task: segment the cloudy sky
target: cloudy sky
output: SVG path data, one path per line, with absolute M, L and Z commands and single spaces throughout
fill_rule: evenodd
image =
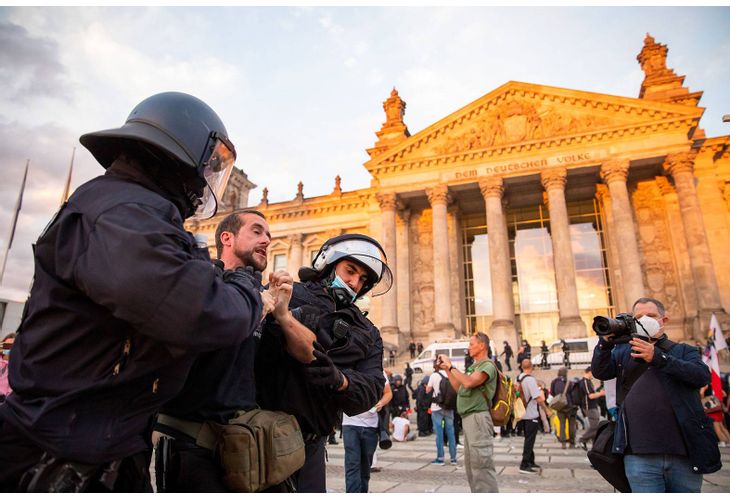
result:
M 643 76 L 636 59 L 647 31 L 669 47 L 668 64 L 678 72 L 692 91 L 704 90 L 701 105 L 707 108 L 701 124 L 709 136 L 730 134 L 730 124 L 722 124 L 721 116 L 730 112 L 730 8 L 467 7 L 463 8 L 407 7 L 358 8 L 354 7 L 100 8 L 49 8 L 1 7 L 0 22 L 0 256 L 5 252 L 11 218 L 26 159 L 30 159 L 30 171 L 21 214 L 0 294 L 27 290 L 33 273 L 30 247 L 59 205 L 73 147 L 77 146 L 73 187 L 103 172 L 77 140 L 82 133 L 121 125 L 136 103 L 157 92 L 175 90 L 195 94 L 213 107 L 222 118 L 238 151 L 237 163 L 259 187 L 251 193 L 251 203 L 259 202 L 262 187 L 268 186 L 270 202 L 294 198 L 297 181 L 303 180 L 305 197 L 329 193 L 339 173 L 344 191 L 369 186 L 369 175 L 362 165 L 384 119 L 382 103 L 394 85 L 407 103 L 406 122 L 412 134 L 511 80 L 632 97 L 637 97 Z

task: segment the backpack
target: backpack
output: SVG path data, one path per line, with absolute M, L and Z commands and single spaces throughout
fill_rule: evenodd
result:
M 503 374 L 501 371 L 497 370 L 497 380 L 495 392 L 490 407 L 490 412 L 494 426 L 502 426 L 506 425 L 515 410 L 515 404 L 519 398 L 517 396 L 515 387 L 511 379 Z
M 456 404 L 457 394 L 450 382 L 448 378 L 441 373 L 437 372 L 441 377 L 441 380 L 439 384 L 439 391 L 438 395 L 434 397 L 433 402 L 440 406 L 443 409 L 449 410 L 456 408 Z
M 566 392 L 568 402 L 571 406 L 576 407 L 582 407 L 583 398 L 583 391 L 579 379 L 574 378 L 574 379 L 568 382 L 568 388 Z

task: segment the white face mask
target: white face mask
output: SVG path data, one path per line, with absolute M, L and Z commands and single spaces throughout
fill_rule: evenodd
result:
M 662 335 L 661 330 L 661 326 L 659 322 L 655 319 L 649 316 L 643 316 L 635 321 L 638 323 L 637 328 L 637 334 L 641 336 L 645 336 L 647 335 L 651 338 L 657 338 Z

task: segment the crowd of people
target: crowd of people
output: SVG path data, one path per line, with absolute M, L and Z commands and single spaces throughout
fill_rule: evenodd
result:
M 79 187 L 58 212 L 34 245 L 35 276 L 17 335 L 4 338 L 0 368 L 0 492 L 151 492 L 150 470 L 153 450 L 157 492 L 326 492 L 326 443 L 336 441 L 334 429 L 340 426 L 345 449 L 346 492 L 367 492 L 376 449 L 435 434 L 435 465 L 457 464 L 457 449 L 463 447 L 464 467 L 471 492 L 498 492 L 493 440 L 524 435 L 520 473 L 540 473 L 533 447 L 538 432 L 554 432 L 563 446 L 588 448 L 606 419 L 616 421 L 613 448 L 624 457 L 625 473 L 633 491 L 699 491 L 703 476 L 720 468 L 717 441 L 728 442 L 726 396 L 710 394 L 709 373 L 695 347 L 671 342 L 662 329 L 668 318 L 660 301 L 638 298 L 632 312 L 651 338 L 622 342 L 603 335 L 581 377 L 568 378 L 569 348 L 563 340 L 564 366 L 549 386 L 534 375 L 530 344 L 523 342 L 518 348 L 514 381 L 525 407 L 524 415 L 494 420 L 494 403 L 505 379 L 500 356 L 511 373 L 513 350 L 506 340 L 500 354 L 491 338 L 481 331 L 471 336 L 462 371 L 444 354 L 433 360 L 433 373 L 413 385 L 414 370 L 406 363 L 403 376 L 392 372 L 398 353 L 393 347 L 386 356 L 379 331 L 357 304 L 365 294 L 387 294 L 393 279 L 381 243 L 363 234 L 345 234 L 328 239 L 295 279 L 284 270 L 264 274 L 271 237 L 265 215 L 249 208 L 225 216 L 215 230 L 215 260 L 206 246 L 183 228 L 185 219 L 213 216 L 237 155 L 219 116 L 205 103 L 187 94 L 172 92 L 152 96 L 135 107 L 122 127 L 83 135 L 80 140 L 107 172 Z M 408 345 L 411 360 L 424 350 L 421 342 Z M 545 367 L 547 347 L 543 341 L 541 366 Z M 593 375 L 604 385 L 594 386 Z

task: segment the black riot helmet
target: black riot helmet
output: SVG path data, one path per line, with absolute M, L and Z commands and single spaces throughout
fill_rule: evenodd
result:
M 118 128 L 89 133 L 80 137 L 80 142 L 88 149 L 104 168 L 109 168 L 117 157 L 135 147 L 144 149 L 154 157 L 163 157 L 178 167 L 191 169 L 206 187 L 202 190 L 196 189 L 186 193 L 195 211 L 195 217 L 204 218 L 213 216 L 217 209 L 217 201 L 223 194 L 232 170 L 236 155 L 234 146 L 229 140 L 225 126 L 216 113 L 203 101 L 193 96 L 178 92 L 165 92 L 148 97 L 133 109 L 124 125 Z
M 334 266 L 342 259 L 354 261 L 364 266 L 368 274 L 368 279 L 356 297 L 361 297 L 372 289 L 374 296 L 382 295 L 391 288 L 393 279 L 392 273 L 387 264 L 387 258 L 381 246 L 374 238 L 361 234 L 344 234 L 327 240 L 313 259 L 312 268 L 304 267 L 299 270 L 300 280 L 307 281 L 317 278 L 327 281 L 326 285 L 330 286 L 334 277 Z

